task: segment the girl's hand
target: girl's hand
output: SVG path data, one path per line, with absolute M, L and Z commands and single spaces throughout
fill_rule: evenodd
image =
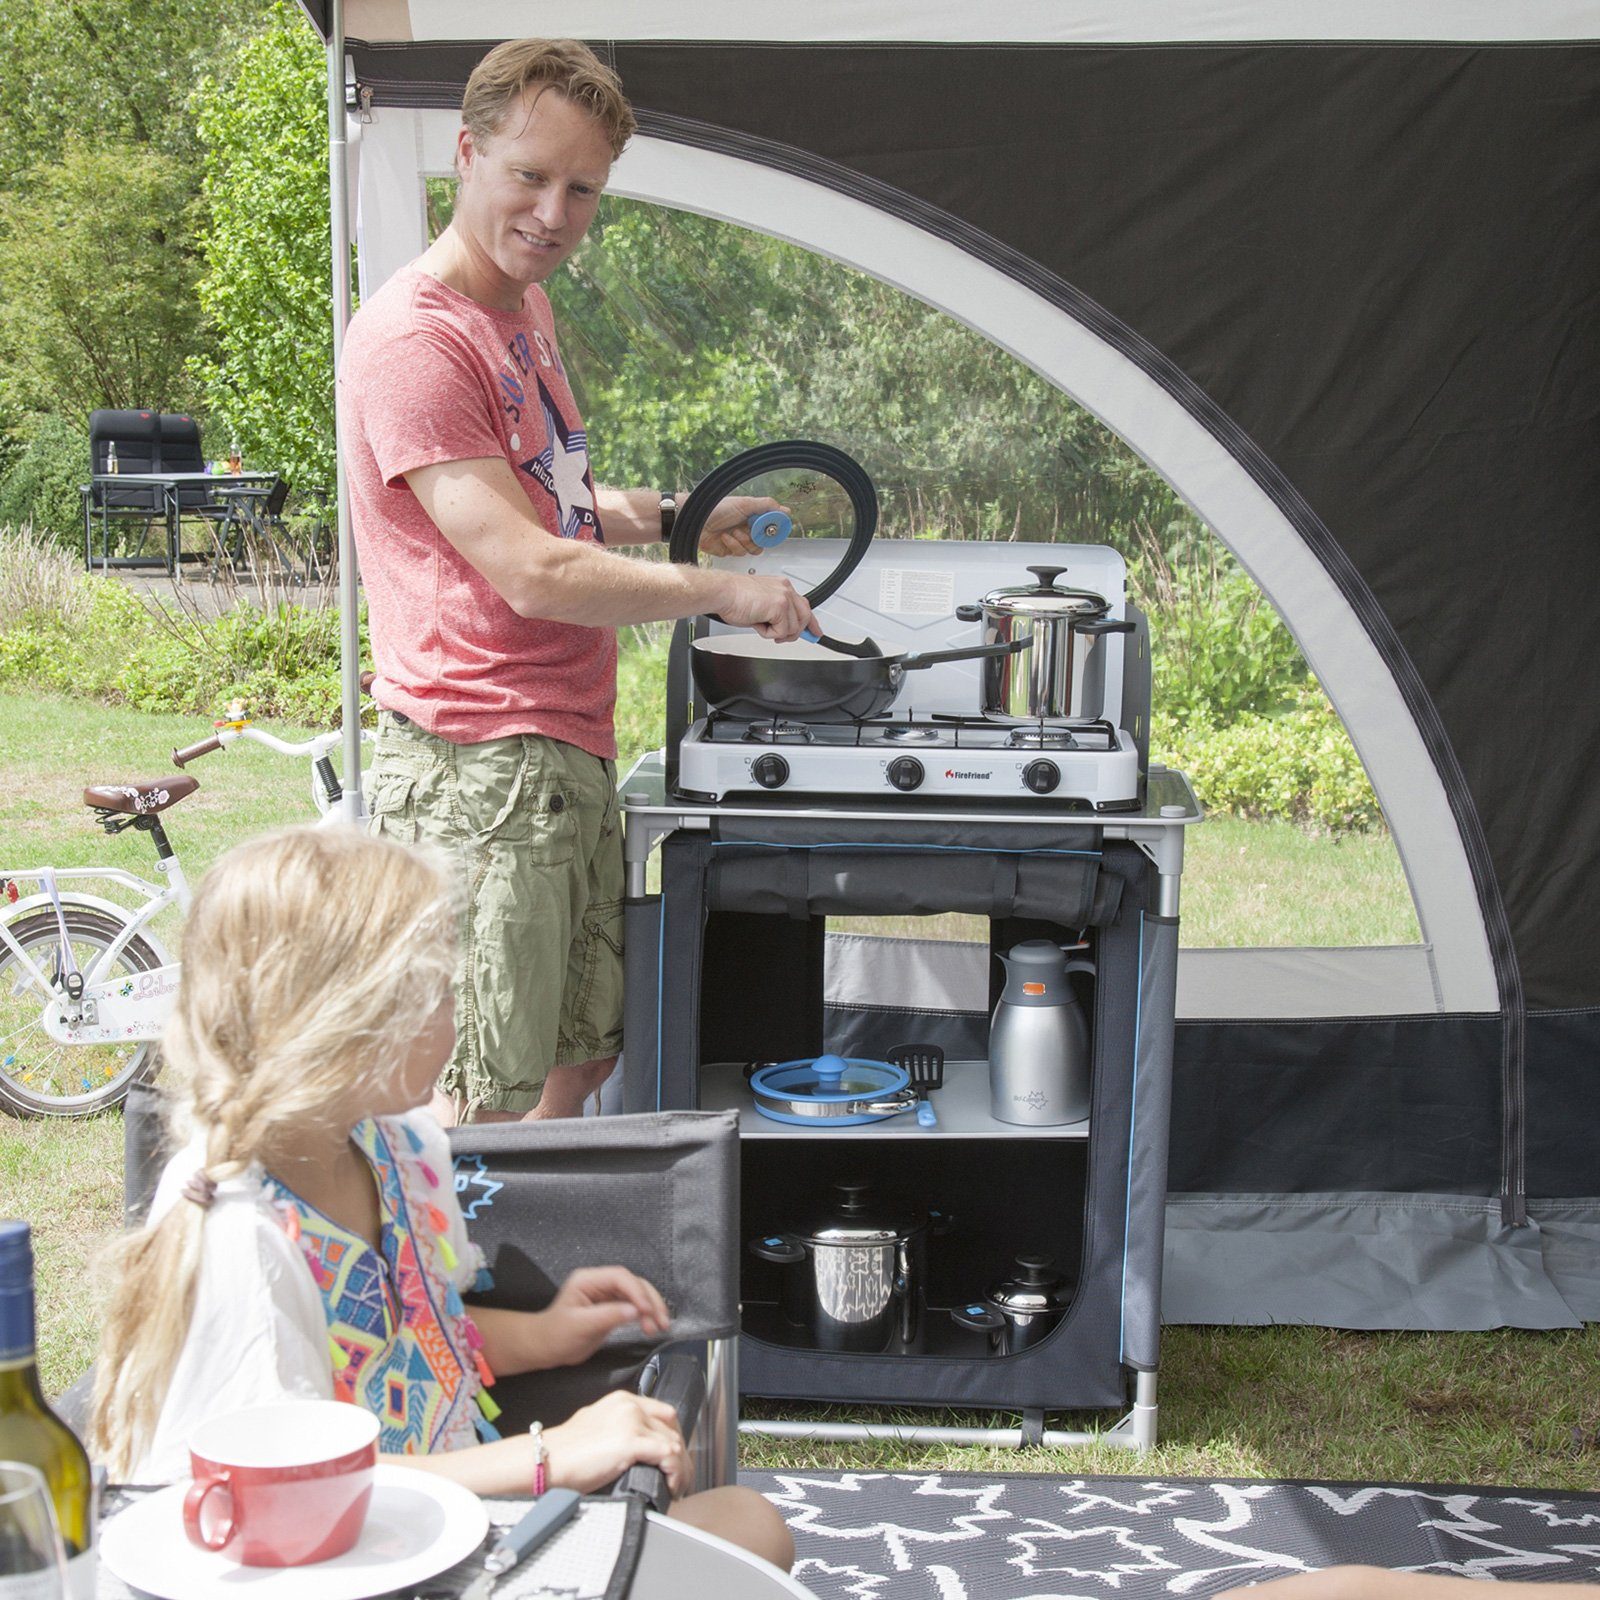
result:
M 567 1277 L 551 1304 L 537 1317 L 538 1364 L 542 1367 L 577 1365 L 592 1356 L 612 1331 L 635 1321 L 646 1338 L 664 1337 L 670 1329 L 670 1315 L 661 1294 L 648 1282 L 624 1267 L 612 1266 L 577 1269 Z
M 674 1408 L 662 1402 L 619 1389 L 575 1413 L 565 1424 L 544 1430 L 550 1483 L 587 1493 L 609 1483 L 635 1464 L 648 1463 L 662 1469 L 674 1498 L 683 1492 L 691 1479 L 687 1451 Z

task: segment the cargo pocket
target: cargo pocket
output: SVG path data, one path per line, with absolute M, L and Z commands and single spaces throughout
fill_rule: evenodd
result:
M 392 770 L 373 777 L 367 800 L 369 833 L 409 845 L 417 844 L 419 837 L 416 809 L 417 776 L 411 772 Z
M 572 861 L 577 853 L 580 829 L 576 800 L 558 785 L 546 784 L 526 793 L 521 810 L 527 826 L 522 846 L 531 862 L 543 866 L 558 866 Z

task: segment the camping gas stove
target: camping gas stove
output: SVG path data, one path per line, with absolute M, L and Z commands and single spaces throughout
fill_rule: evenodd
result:
M 1148 637 L 1141 614 L 1126 605 L 1122 557 L 1104 546 L 875 541 L 848 580 L 817 611 L 825 631 L 847 638 L 870 636 L 887 652 L 938 650 L 982 643 L 982 625 L 956 617 L 956 607 L 1009 584 L 1029 583 L 1029 564 L 1066 565 L 1059 584 L 1104 595 L 1114 617 L 1135 622 L 1134 633 L 1108 637 L 1093 698 L 1099 717 L 1022 721 L 982 716 L 981 662 L 946 663 L 906 675 L 900 697 L 887 711 L 866 720 L 828 721 L 701 714 L 675 732 L 669 705 L 667 764 L 678 794 L 716 799 L 737 793 L 982 800 L 1029 806 L 1076 802 L 1103 812 L 1137 808 L 1147 762 L 1149 699 Z M 836 541 L 808 540 L 780 570 L 805 593 L 840 559 Z M 669 672 L 686 685 L 688 639 L 679 637 Z M 773 570 L 770 556 L 745 570 Z M 720 624 L 704 623 L 701 632 L 724 632 Z M 682 707 L 688 690 L 668 698 Z

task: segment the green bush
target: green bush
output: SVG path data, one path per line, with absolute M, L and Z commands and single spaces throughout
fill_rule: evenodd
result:
M 1253 713 L 1272 713 L 1290 706 L 1311 675 L 1295 640 L 1257 586 L 1226 549 L 1213 541 L 1196 542 L 1176 558 L 1147 537 L 1129 567 L 1129 589 L 1137 603 L 1149 614 L 1154 654 L 1154 703 L 1181 724 L 1204 722 L 1216 727 Z
M 17 430 L 20 447 L 10 468 L 0 480 L 0 528 L 31 525 L 36 532 L 47 533 L 65 548 L 82 549 L 82 513 L 79 487 L 88 479 L 90 456 L 87 428 L 59 416 L 45 415 L 29 419 Z
M 1206 807 L 1258 818 L 1280 818 L 1335 832 L 1365 829 L 1382 823 L 1381 811 L 1364 769 L 1339 717 L 1314 681 L 1299 691 L 1292 709 L 1274 714 L 1247 713 L 1220 727 L 1203 719 L 1184 723 L 1163 709 L 1152 720 L 1152 751 L 1164 761 L 1185 771 Z
M 0 683 L 33 685 L 143 710 L 217 716 L 237 699 L 256 717 L 279 717 L 313 725 L 331 726 L 339 715 L 339 613 L 333 610 L 315 611 L 283 605 L 268 613 L 246 603 L 211 621 L 169 608 L 148 606 L 116 580 L 79 577 L 73 620 L 61 612 L 43 616 L 36 610 L 0 634 Z

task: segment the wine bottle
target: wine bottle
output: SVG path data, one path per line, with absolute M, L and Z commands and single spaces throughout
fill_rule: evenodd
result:
M 69 1592 L 73 1600 L 93 1600 L 96 1587 L 94 1536 L 95 1505 L 90 1464 L 81 1442 L 44 1400 L 36 1367 L 33 1265 L 30 1230 L 26 1221 L 0 1221 L 0 1458 L 24 1462 L 40 1470 L 49 1488 L 68 1561 Z M 8 1579 L 0 1574 L 0 1600 L 6 1596 Z

